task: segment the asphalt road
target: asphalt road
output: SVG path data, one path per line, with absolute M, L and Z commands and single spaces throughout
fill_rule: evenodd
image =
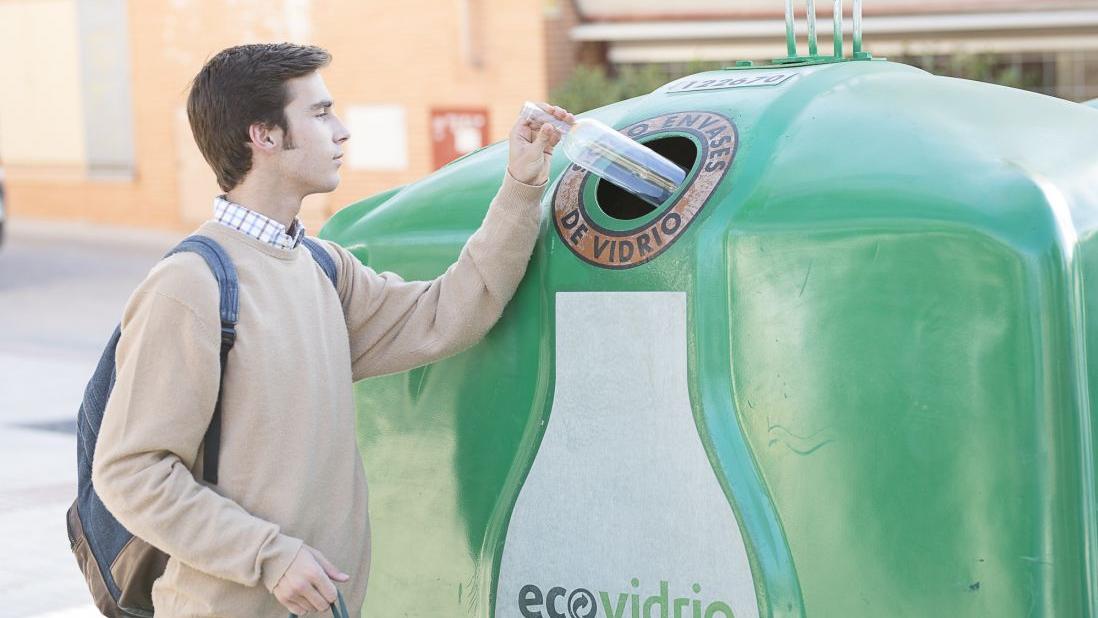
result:
M 75 417 L 84 388 L 131 292 L 154 264 L 182 235 L 78 224 L 18 220 L 8 221 L 4 244 L 0 248 L 0 617 L 75 618 L 98 616 L 68 546 L 63 516 L 75 495 Z

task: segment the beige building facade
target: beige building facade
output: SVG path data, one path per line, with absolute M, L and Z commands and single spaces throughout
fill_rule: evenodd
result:
M 873 54 L 952 75 L 961 72 L 950 59 L 963 60 L 975 78 L 1012 76 L 1012 85 L 1077 101 L 1098 97 L 1098 0 L 862 0 L 864 47 Z M 673 75 L 694 61 L 731 62 L 741 60 L 764 61 L 785 55 L 784 1 L 775 0 L 575 0 L 583 23 L 571 31 L 575 43 L 602 50 L 607 66 L 665 65 Z M 833 1 L 815 0 L 819 54 L 831 55 Z M 794 0 L 800 54 L 807 54 L 806 0 Z M 847 55 L 851 50 L 853 0 L 842 0 Z
M 314 231 L 335 211 L 364 197 L 418 179 L 434 170 L 432 119 L 436 110 L 471 110 L 479 130 L 470 132 L 456 126 L 457 154 L 505 138 L 524 99 L 544 100 L 549 90 L 546 58 L 559 53 L 546 39 L 555 22 L 568 17 L 571 6 L 544 0 L 405 0 L 401 2 L 361 2 L 350 0 L 0 0 L 0 74 L 6 77 L 0 92 L 0 160 L 4 164 L 10 217 L 52 218 L 184 230 L 209 217 L 218 186 L 193 142 L 184 110 L 189 82 L 205 61 L 219 50 L 235 44 L 284 40 L 320 45 L 333 53 L 334 61 L 323 73 L 339 114 L 352 132 L 340 186 L 334 193 L 307 197 L 302 213 L 307 226 Z

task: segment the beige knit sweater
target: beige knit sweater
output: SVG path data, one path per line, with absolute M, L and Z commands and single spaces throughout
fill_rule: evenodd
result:
M 337 292 L 303 245 L 286 251 L 209 221 L 196 231 L 220 242 L 236 264 L 240 288 L 237 339 L 228 359 L 223 396 L 223 422 L 219 485 L 207 486 L 201 479 L 201 444 L 214 408 L 219 379 L 219 296 L 216 282 L 200 256 L 183 252 L 158 263 L 132 296 L 124 312 L 116 359 L 118 377 L 106 408 L 93 463 L 93 484 L 107 507 L 129 530 L 172 556 L 163 575 L 154 585 L 153 598 L 157 617 L 285 617 L 287 613 L 270 593 L 304 542 L 318 549 L 351 579 L 338 585 L 354 614 L 364 601 L 371 560 L 366 479 L 356 441 L 352 380 L 406 370 L 453 354 L 477 342 L 499 317 L 524 274 L 539 228 L 539 199 L 545 186 L 528 186 L 506 176 L 479 230 L 468 240 L 457 262 L 433 282 L 406 282 L 393 273 L 376 273 L 339 246 L 326 242 L 339 270 Z

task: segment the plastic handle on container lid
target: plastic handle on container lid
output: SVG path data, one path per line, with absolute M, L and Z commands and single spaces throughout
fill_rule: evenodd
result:
M 336 603 L 331 603 L 331 608 L 334 618 L 350 618 L 348 611 L 346 607 L 342 593 L 337 590 L 337 597 L 338 607 Z M 298 618 L 297 614 L 290 613 L 288 618 Z
M 524 119 L 536 121 L 549 124 L 555 128 L 563 135 L 571 130 L 572 124 L 557 118 L 544 110 L 534 102 L 526 101 L 519 116 Z

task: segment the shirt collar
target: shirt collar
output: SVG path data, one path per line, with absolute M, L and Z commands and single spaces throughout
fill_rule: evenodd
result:
M 288 231 L 284 225 L 266 216 L 227 199 L 226 195 L 219 195 L 214 200 L 214 220 L 256 239 L 280 248 L 290 250 L 296 248 L 305 234 L 305 229 L 299 218 L 295 217 Z

